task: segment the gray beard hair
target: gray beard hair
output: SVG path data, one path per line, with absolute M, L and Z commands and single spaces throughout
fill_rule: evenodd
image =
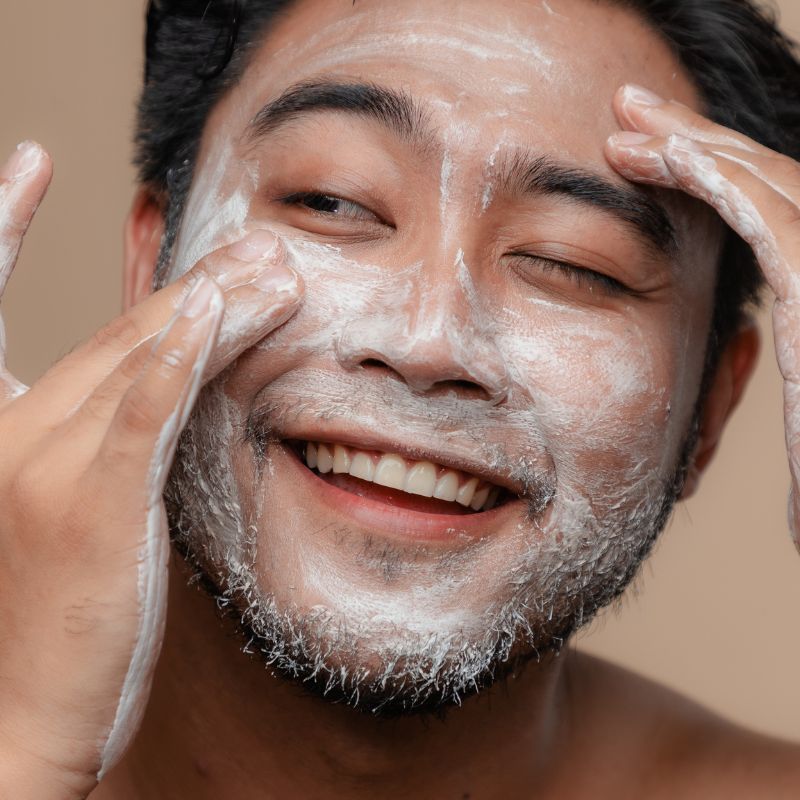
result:
M 249 436 L 246 424 L 232 422 L 222 376 L 205 388 L 180 441 L 165 493 L 172 538 L 177 550 L 198 570 L 195 578 L 215 600 L 220 613 L 233 619 L 243 639 L 245 652 L 258 654 L 271 671 L 332 702 L 384 716 L 439 711 L 454 706 L 529 662 L 559 652 L 571 634 L 620 596 L 635 577 L 666 522 L 681 491 L 696 439 L 699 416 L 696 412 L 671 478 L 654 491 L 652 485 L 628 511 L 616 511 L 603 520 L 586 514 L 580 535 L 545 538 L 505 581 L 510 592 L 483 615 L 480 634 L 458 630 L 420 635 L 405 633 L 401 647 L 366 647 L 370 633 L 333 609 L 282 607 L 258 585 L 255 567 L 256 530 L 240 518 L 230 453 L 234 444 L 249 443 L 258 462 L 258 444 Z M 399 555 L 381 545 L 371 556 L 389 573 Z M 529 497 L 529 518 L 532 529 L 543 509 L 542 494 Z M 226 545 L 237 532 L 237 554 Z

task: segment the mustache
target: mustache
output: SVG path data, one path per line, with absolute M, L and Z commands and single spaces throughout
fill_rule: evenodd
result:
M 556 475 L 533 412 L 492 405 L 490 401 L 460 396 L 453 390 L 416 393 L 400 379 L 374 378 L 366 371 L 360 374 L 336 373 L 314 368 L 300 368 L 280 376 L 265 386 L 257 393 L 244 425 L 243 438 L 263 459 L 268 444 L 281 442 L 286 438 L 284 432 L 291 427 L 316 421 L 332 424 L 340 423 L 356 430 L 392 432 L 397 439 L 423 442 L 430 448 L 444 452 L 469 452 L 471 458 L 513 481 L 522 488 L 520 495 L 527 503 L 529 516 L 538 519 L 556 497 Z

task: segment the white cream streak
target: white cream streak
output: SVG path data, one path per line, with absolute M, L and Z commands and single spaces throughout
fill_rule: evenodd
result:
M 20 235 L 13 224 L 13 215 L 19 212 L 17 208 L 21 194 L 26 188 L 25 179 L 37 171 L 42 164 L 43 152 L 36 144 L 24 142 L 17 146 L 17 152 L 21 154 L 16 173 L 12 179 L 0 186 L 0 301 L 1 301 L 18 257 L 22 242 Z M 0 314 L 0 384 L 7 399 L 12 399 L 28 392 L 28 387 L 17 379 L 8 371 L 6 363 L 6 334 L 4 322 Z
M 258 171 L 253 164 L 243 164 L 244 174 L 239 184 L 231 191 L 226 191 L 225 180 L 233 160 L 233 148 L 230 142 L 220 136 L 214 143 L 202 169 L 198 169 L 197 177 L 190 194 L 183 217 L 184 221 L 177 239 L 168 278 L 170 282 L 187 272 L 202 258 L 225 244 L 240 238 L 250 210 L 250 200 L 258 185 Z
M 147 520 L 144 541 L 138 555 L 140 620 L 130 664 L 124 681 L 114 722 L 103 748 L 98 782 L 119 762 L 137 732 L 145 710 L 154 671 L 161 647 L 166 619 L 169 543 L 163 509 L 162 496 L 171 460 L 178 438 L 188 419 L 202 384 L 203 375 L 214 346 L 214 337 L 208 336 L 193 365 L 191 375 L 183 394 L 172 413 L 163 426 L 154 450 L 148 482 L 148 501 Z M 208 324 L 222 313 L 223 303 L 218 295 L 214 295 L 209 310 Z M 160 339 L 168 334 L 170 325 Z
M 454 165 L 450 152 L 449 147 L 446 146 L 442 159 L 440 175 L 440 197 L 439 201 L 440 221 L 443 233 L 443 237 L 445 249 L 447 248 L 448 240 L 448 235 L 451 224 L 449 217 L 448 208 L 450 200 L 450 184 L 453 174 Z
M 671 138 L 664 147 L 664 159 L 673 172 L 691 187 L 720 214 L 724 221 L 750 245 L 763 269 L 771 287 L 778 297 L 784 300 L 800 300 L 800 285 L 796 272 L 790 268 L 778 245 L 774 234 L 751 199 L 741 188 L 730 181 L 720 173 L 714 158 L 699 152 L 688 150 Z
M 327 42 L 340 33 L 342 41 L 351 36 L 351 32 L 358 24 L 360 14 L 355 14 L 350 18 L 331 25 L 302 43 L 296 43 L 275 53 L 272 59 L 280 61 L 290 53 L 292 58 L 303 57 L 304 66 L 311 70 L 329 68 L 353 61 L 367 62 L 379 58 L 385 61 L 387 50 L 400 54 L 419 50 L 430 60 L 440 54 L 443 59 L 449 58 L 448 50 L 470 56 L 480 64 L 495 61 L 534 63 L 541 68 L 549 68 L 553 61 L 542 49 L 541 43 L 520 35 L 502 34 L 477 25 L 450 20 L 440 26 L 430 24 L 432 20 L 404 19 L 387 24 L 381 34 L 361 34 L 357 42 L 327 48 L 313 56 L 305 55 L 319 48 L 320 42 Z M 441 26 L 441 34 L 435 30 Z
M 710 149 L 713 154 L 738 164 L 746 169 L 761 180 L 776 192 L 788 200 L 797 207 L 797 201 L 782 187 L 770 179 L 760 168 L 749 162 L 730 153 L 723 152 L 718 150 Z
M 504 144 L 504 140 L 500 140 L 495 145 L 486 162 L 485 171 L 485 178 L 486 182 L 481 199 L 481 214 L 485 213 L 491 204 L 495 189 L 494 180 L 495 182 L 495 170 L 497 158 L 500 150 Z

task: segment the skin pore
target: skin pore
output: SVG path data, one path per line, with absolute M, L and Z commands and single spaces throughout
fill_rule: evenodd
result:
M 651 723 L 616 707 L 611 717 L 601 695 L 617 692 L 613 672 L 570 654 L 555 656 L 562 639 L 626 586 L 658 533 L 681 486 L 684 455 L 711 451 L 733 398 L 725 374 L 712 386 L 696 444 L 692 439 L 711 311 L 720 226 L 703 206 L 681 195 L 632 188 L 604 159 L 604 142 L 618 128 L 610 102 L 619 85 L 635 81 L 699 109 L 692 85 L 666 47 L 636 18 L 621 10 L 578 0 L 485 3 L 305 2 L 294 5 L 256 52 L 241 82 L 221 101 L 207 124 L 184 221 L 160 280 L 172 281 L 208 253 L 243 238 L 251 247 L 278 247 L 307 286 L 300 312 L 204 389 L 181 444 L 169 491 L 178 541 L 255 636 L 249 650 L 261 651 L 280 674 L 295 674 L 353 706 L 394 710 L 458 703 L 510 663 L 542 659 L 443 717 L 379 720 L 308 696 L 237 653 L 238 639 L 219 634 L 209 602 L 186 587 L 187 575 L 174 563 L 165 649 L 142 733 L 119 768 L 94 797 L 161 796 L 296 796 L 355 797 L 418 788 L 415 797 L 579 796 L 581 781 L 569 763 L 605 764 L 596 786 L 616 786 L 621 777 L 643 786 L 657 768 L 651 756 L 632 765 L 620 754 L 641 751 Z M 433 521 L 419 509 L 350 502 L 305 467 L 287 442 L 340 443 L 457 468 L 504 488 L 512 498 L 490 511 Z M 134 213 L 129 287 L 145 287 L 157 261 L 158 212 L 145 202 Z M 379 88 L 405 103 L 406 115 L 344 111 L 331 97 Z M 630 216 L 630 207 L 653 207 L 657 222 Z M 591 201 L 575 197 L 577 176 L 592 187 Z M 290 113 L 277 114 L 288 92 L 295 102 Z

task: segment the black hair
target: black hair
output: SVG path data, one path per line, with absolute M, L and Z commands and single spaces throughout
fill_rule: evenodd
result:
M 196 156 L 204 126 L 214 106 L 243 73 L 251 50 L 259 43 L 265 30 L 292 5 L 292 0 L 151 0 L 147 14 L 145 82 L 139 105 L 136 138 L 136 162 L 141 182 L 163 202 L 168 231 L 164 250 L 168 255 L 190 186 Z M 774 14 L 754 0 L 586 0 L 614 4 L 631 10 L 645 20 L 668 44 L 702 94 L 708 117 L 792 158 L 800 158 L 800 62 L 795 44 L 779 31 Z M 707 379 L 722 348 L 739 327 L 748 308 L 757 301 L 765 280 L 749 247 L 728 228 L 723 242 L 707 359 Z

